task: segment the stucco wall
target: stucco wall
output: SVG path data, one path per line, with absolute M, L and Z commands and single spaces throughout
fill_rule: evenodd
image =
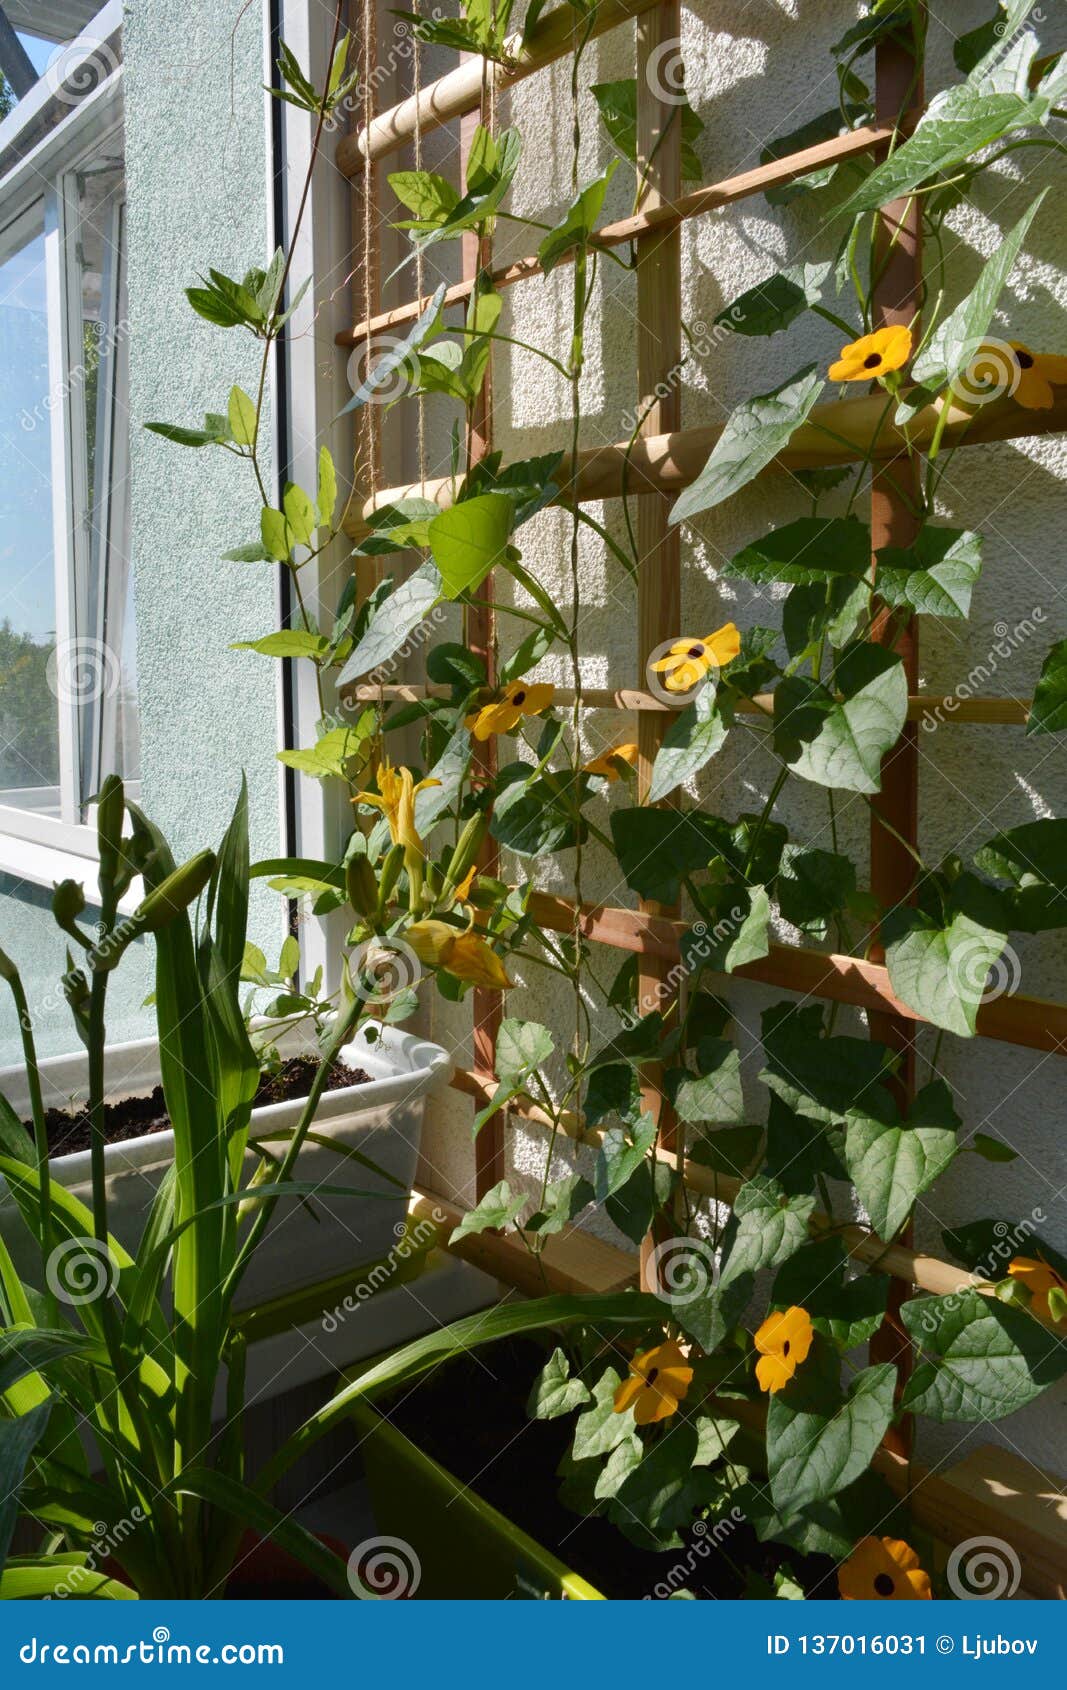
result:
M 263 8 L 208 0 L 129 0 L 124 26 L 131 390 L 132 559 L 137 616 L 144 807 L 167 833 L 177 856 L 219 841 L 236 797 L 243 768 L 249 779 L 252 855 L 275 854 L 279 843 L 276 668 L 267 658 L 227 650 L 232 640 L 259 636 L 277 625 L 273 568 L 220 563 L 220 553 L 254 536 L 258 518 L 248 469 L 221 452 L 183 450 L 145 432 L 143 422 L 156 419 L 196 424 L 205 410 L 224 410 L 232 382 L 255 387 L 258 351 L 244 332 L 223 333 L 192 315 L 181 290 L 210 265 L 237 276 L 264 259 L 268 244 Z M 72 1050 L 77 1041 L 58 983 L 66 949 L 49 913 L 47 894 L 6 877 L 0 881 L 0 941 L 23 966 L 41 1054 Z M 113 982 L 109 1036 L 124 1040 L 151 1031 L 151 953 L 140 944 L 124 961 Z M 258 888 L 253 899 L 252 938 L 275 954 L 283 931 L 281 900 Z M 18 1030 L 5 995 L 0 1001 L 0 1063 L 19 1060 Z
M 944 483 L 940 520 L 985 532 L 985 564 L 968 624 L 923 624 L 922 690 L 950 692 L 983 660 L 990 671 L 976 691 L 1029 697 L 1047 649 L 1067 632 L 1057 535 L 1062 534 L 1067 450 L 1060 439 L 981 447 L 957 455 Z M 775 210 L 759 197 L 683 226 L 684 317 L 705 350 L 686 367 L 682 426 L 719 421 L 745 396 L 776 386 L 805 362 L 835 356 L 842 337 L 812 316 L 772 339 L 715 338 L 702 330 L 736 295 L 788 262 L 832 257 L 839 236 L 822 197 Z M 708 182 L 754 166 L 763 140 L 790 130 L 833 104 L 837 89 L 828 50 L 861 8 L 810 0 L 739 9 L 735 33 L 721 29 L 722 9 L 705 0 L 683 12 L 683 53 L 690 100 L 707 126 L 697 145 Z M 1040 1208 L 1039 1229 L 1060 1249 L 1067 1247 L 1067 1151 L 1057 1125 L 1064 1095 L 1062 1059 L 990 1041 L 945 1039 L 938 1059 L 970 1135 L 992 1133 L 1017 1149 L 1017 1161 L 995 1167 L 965 1154 L 917 1208 L 919 1245 L 943 1255 L 940 1227 L 987 1215 L 1021 1218 Z M 1067 810 L 1067 759 L 1060 739 L 949 725 L 920 732 L 922 851 L 930 862 L 955 849 L 967 856 L 999 829 Z M 701 635 L 730 617 L 742 625 L 779 620 L 764 591 L 718 578 L 719 564 L 771 525 L 805 513 L 806 502 L 785 477 L 765 478 L 683 532 L 683 631 Z M 635 398 L 634 279 L 607 262 L 587 336 L 584 443 L 625 439 Z M 514 89 L 500 116 L 522 129 L 526 158 L 511 205 L 523 215 L 547 219 L 569 199 L 569 95 L 566 70 L 560 67 Z M 496 441 L 509 459 L 566 445 L 568 400 L 563 381 L 549 367 L 511 347 L 497 347 L 494 364 Z M 983 179 L 973 204 L 952 218 L 949 285 L 957 298 L 1033 196 L 1038 176 L 1063 186 L 1062 167 L 1030 148 Z M 634 592 L 599 544 L 582 542 L 584 672 L 591 685 L 639 685 Z M 1052 350 L 1063 346 L 1065 226 L 1056 214 L 1053 190 L 1006 291 L 995 332 Z M 737 732 L 698 783 L 701 803 L 730 816 L 760 807 L 776 769 L 749 733 Z M 508 292 L 502 330 L 559 353 L 567 344 L 572 283 L 567 269 Z M 1051 1393 L 1010 1423 L 974 1429 L 972 1439 L 996 1439 L 1055 1465 L 1062 1393 Z M 1014 940 L 1017 990 L 1060 999 L 1067 988 L 1067 959 L 1061 934 Z M 928 61 L 931 90 L 955 78 L 951 41 L 988 15 L 987 0 L 933 0 Z M 428 1150 L 431 1161 L 470 1195 L 469 1106 L 456 1097 L 438 1106 Z M 761 1116 L 759 1013 L 784 995 L 751 986 L 729 985 L 752 1115 Z M 564 517 L 548 512 L 523 531 L 524 561 L 559 601 L 567 592 Z M 533 968 L 519 971 L 527 988 L 509 995 L 507 1012 L 548 1022 L 564 1048 L 571 1033 L 565 1003 Z M 796 834 L 829 845 L 824 791 L 793 779 L 777 812 Z M 631 33 L 622 29 L 588 49 L 583 83 L 633 74 Z M 868 818 L 863 799 L 842 797 L 837 806 L 842 842 L 865 874 Z M 585 894 L 624 904 L 633 900 L 597 846 L 585 850 Z M 541 1172 L 544 1139 L 511 1129 L 509 1173 L 528 1181 Z M 599 171 L 611 156 L 589 101 L 584 113 L 582 181 Z M 601 712 L 588 720 L 590 750 L 630 736 L 632 720 Z M 604 220 L 628 212 L 633 178 L 621 169 L 610 191 Z M 986 659 L 1035 608 L 1042 616 L 1037 637 L 1007 638 L 1010 655 Z M 469 1051 L 469 1021 L 441 1007 L 437 1019 Z M 568 864 L 541 865 L 537 883 L 566 888 Z M 563 657 L 544 663 L 542 676 L 568 684 Z M 930 1438 L 930 1449 L 948 1452 L 958 1435 L 951 1428 Z M 608 979 L 621 959 L 600 952 L 593 962 Z M 592 512 L 614 526 L 619 522 L 617 502 Z M 860 1017 L 841 1015 L 836 1030 L 864 1030 Z M 438 435 L 433 473 L 441 473 L 447 453 Z M 919 1038 L 920 1072 L 933 1047 L 926 1035 Z M 532 232 L 520 229 L 516 250 L 526 250 Z M 589 1224 L 613 1236 L 597 1216 Z

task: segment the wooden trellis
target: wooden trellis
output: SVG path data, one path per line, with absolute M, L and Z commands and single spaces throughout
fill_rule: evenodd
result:
M 922 111 L 922 69 L 908 49 L 889 39 L 876 47 L 874 124 L 682 195 L 678 145 L 680 129 L 645 69 L 660 46 L 680 39 L 680 0 L 601 0 L 594 35 L 636 21 L 638 161 L 648 164 L 642 200 L 633 216 L 601 227 L 591 244 L 604 248 L 633 243 L 638 309 L 637 402 L 644 415 L 640 441 L 581 451 L 557 471 L 561 503 L 618 498 L 624 485 L 639 503 L 638 660 L 641 675 L 650 652 L 680 629 L 679 530 L 667 521 L 672 498 L 701 471 L 721 429 L 682 427 L 680 382 L 681 228 L 685 221 L 748 199 L 832 163 L 885 152 L 895 134 L 912 127 Z M 369 112 L 338 149 L 337 165 L 355 181 L 370 182 L 376 162 L 429 128 L 484 117 L 489 98 L 570 52 L 576 14 L 562 6 L 543 16 L 509 68 L 470 59 L 383 113 Z M 841 400 L 818 408 L 779 457 L 784 468 L 829 466 L 872 458 L 872 548 L 909 545 L 915 533 L 909 498 L 910 459 L 880 396 Z M 736 970 L 739 977 L 865 1010 L 872 1035 L 901 1053 L 901 1087 L 910 1089 L 913 1040 L 922 1018 L 894 997 L 880 952 L 863 959 L 774 944 L 767 957 Z M 543 893 L 532 896 L 531 913 L 547 929 L 580 932 L 591 942 L 638 954 L 640 999 L 656 1002 L 658 984 L 677 959 L 686 923 L 657 905 L 631 909 L 586 906 Z M 875 807 L 904 841 L 917 844 L 918 723 L 945 701 L 917 693 L 917 622 L 912 622 L 901 645 L 909 686 L 908 725 L 886 762 Z M 922 287 L 919 216 L 913 200 L 882 208 L 878 231 L 886 258 L 874 283 L 875 326 L 915 320 Z M 994 999 L 978 1013 L 978 1035 L 1048 1052 L 1067 1052 L 1067 1005 L 1018 996 Z M 845 1240 L 853 1255 L 894 1276 L 902 1296 L 912 1284 L 941 1294 L 977 1280 L 947 1262 L 915 1254 L 909 1237 L 886 1243 L 856 1226 Z M 950 417 L 943 439 L 972 448 L 989 441 L 1067 431 L 1067 389 L 1048 412 L 1024 412 L 1008 399 Z M 583 706 L 633 712 L 637 717 L 639 791 L 647 791 L 649 771 L 671 708 L 636 684 L 632 690 L 583 689 Z M 903 846 L 871 815 L 871 888 L 886 908 L 908 898 L 914 864 Z M 653 1073 L 646 1076 L 647 1098 L 661 1124 L 658 1154 L 678 1168 L 697 1195 L 729 1201 L 737 1187 L 686 1161 Z M 454 1083 L 482 1106 L 492 1094 L 497 994 L 475 994 L 475 1067 L 458 1073 Z M 498 288 L 520 285 L 541 272 L 535 256 L 492 270 L 490 252 L 465 242 L 463 279 L 445 292 L 445 309 L 466 304 L 482 269 Z M 429 301 L 423 296 L 385 310 L 369 284 L 358 321 L 337 334 L 338 344 L 357 347 L 416 319 Z M 954 699 L 942 720 L 1018 727 L 1026 722 L 1029 700 Z M 478 1196 L 503 1174 L 503 1116 L 497 1116 L 478 1138 Z M 367 486 L 363 515 L 415 492 L 447 503 L 451 483 L 438 481 L 405 487 Z M 467 624 L 468 644 L 493 661 L 491 586 Z M 347 690 L 356 697 L 416 700 L 447 691 L 427 686 L 356 686 Z M 487 1251 L 502 1273 L 505 1241 L 467 1241 L 466 1250 Z M 938 418 L 932 409 L 911 424 L 912 442 L 928 440 Z M 488 399 L 480 409 L 471 455 L 487 450 Z M 906 1368 L 907 1353 L 890 1325 L 887 1352 Z M 539 1109 L 521 1104 L 510 1109 L 528 1121 L 548 1123 Z M 564 1129 L 590 1142 L 579 1120 Z M 756 698 L 747 708 L 767 711 L 771 700 Z M 557 1269 L 557 1282 L 574 1286 L 573 1275 Z M 559 702 L 573 702 L 573 693 L 557 688 Z

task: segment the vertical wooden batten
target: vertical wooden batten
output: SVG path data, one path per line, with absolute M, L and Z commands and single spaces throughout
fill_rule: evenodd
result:
M 470 651 L 484 660 L 489 687 L 496 685 L 496 625 L 492 571 L 474 595 L 474 604 L 465 611 L 465 638 Z M 474 1062 L 479 1070 L 495 1072 L 497 1038 L 503 1014 L 501 995 L 497 990 L 476 988 L 472 995 Z M 485 1123 L 475 1142 L 475 1181 L 478 1200 L 504 1177 L 504 1113 L 495 1114 Z M 468 472 L 490 452 L 492 433 L 492 358 L 468 426 L 466 446 Z M 470 231 L 461 237 L 462 278 L 476 294 L 478 274 L 492 271 L 491 241 Z M 462 117 L 460 125 L 460 181 L 464 181 L 475 129 L 491 120 L 489 82 L 483 78 L 483 96 L 478 110 Z M 494 779 L 497 767 L 495 741 L 475 742 L 473 773 L 475 781 L 488 784 Z M 483 873 L 496 876 L 500 864 L 495 843 L 487 836 L 478 863 Z
M 908 721 L 896 746 L 882 759 L 881 790 L 873 799 L 870 838 L 870 888 L 887 911 L 908 900 L 915 878 L 915 860 L 901 841 L 918 844 L 918 726 Z M 873 257 L 875 268 L 872 296 L 874 329 L 901 324 L 911 325 L 917 340 L 922 285 L 921 202 L 912 197 L 887 204 L 876 217 Z M 913 544 L 920 525 L 917 509 L 921 490 L 921 471 L 918 461 L 904 453 L 879 465 L 871 477 L 871 538 L 873 554 L 888 546 L 907 548 Z M 879 121 L 909 129 L 921 108 L 923 95 L 921 44 L 909 47 L 890 37 L 876 47 L 876 113 Z M 904 1110 L 914 1093 L 914 1027 L 902 1017 L 879 1012 L 869 1015 L 870 1035 L 899 1053 L 898 1102 Z M 911 1288 L 895 1282 L 891 1290 L 886 1323 L 870 1346 L 872 1357 L 895 1362 L 902 1385 L 911 1367 L 911 1349 L 899 1321 L 899 1309 Z M 913 617 L 902 633 L 887 609 L 879 610 L 871 637 L 886 644 L 893 640 L 904 662 L 909 695 L 918 689 L 918 621 Z M 889 1447 L 905 1454 L 910 1446 L 910 1428 L 906 1423 L 886 1436 Z M 884 963 L 884 952 L 877 940 L 869 949 L 871 961 Z M 879 819 L 880 815 L 895 829 L 896 838 Z M 910 1226 L 900 1240 L 911 1243 Z
M 681 426 L 681 236 L 677 224 L 645 234 L 635 244 L 637 267 L 637 385 L 641 435 L 654 435 L 676 430 Z M 666 0 L 636 21 L 637 167 L 644 175 L 638 210 L 646 212 L 677 200 L 681 191 L 681 107 L 672 99 L 671 68 L 681 62 L 680 0 Z M 680 634 L 680 529 L 669 522 L 672 496 L 658 492 L 641 499 L 637 513 L 638 573 L 638 657 L 641 678 L 655 649 Z M 662 1094 L 660 1069 L 652 1067 L 642 1074 L 643 1105 L 658 1123 L 660 1148 L 680 1152 L 676 1120 Z M 667 719 L 658 713 L 643 713 L 638 719 L 638 792 L 642 802 L 648 794 L 652 769 Z M 642 954 L 638 969 L 638 998 L 641 1014 L 663 1007 L 664 982 L 669 965 L 661 958 Z M 655 1274 L 650 1265 L 657 1238 L 671 1224 L 665 1215 L 642 1243 L 641 1282 L 648 1289 Z M 660 904 L 644 903 L 641 908 L 656 916 L 674 913 Z

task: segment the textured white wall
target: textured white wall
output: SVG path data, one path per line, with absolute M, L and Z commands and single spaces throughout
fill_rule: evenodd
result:
M 1067 610 L 1061 586 L 1065 453 L 1063 441 L 1047 439 L 975 448 L 957 455 L 944 482 L 941 520 L 978 527 L 986 536 L 985 565 L 968 625 L 923 622 L 922 689 L 949 692 L 994 650 L 1004 630 L 1041 610 L 1039 636 L 1022 643 L 977 690 L 1028 697 L 1048 646 L 1067 633 Z M 722 28 L 722 9 L 707 1 L 684 11 L 683 49 L 690 100 L 707 127 L 697 145 L 708 182 L 755 165 L 764 142 L 832 105 L 837 89 L 828 50 L 861 9 L 835 0 L 780 0 L 737 7 L 733 29 Z M 940 1227 L 991 1214 L 1016 1218 L 1041 1208 L 1040 1229 L 1067 1249 L 1067 1151 L 1057 1115 L 1064 1096 L 1062 1059 L 992 1042 L 945 1039 L 939 1060 L 969 1134 L 981 1129 L 1013 1145 L 1017 1161 L 995 1167 L 965 1154 L 917 1208 L 918 1243 L 941 1255 Z M 947 726 L 920 735 L 922 850 L 929 862 L 954 849 L 966 856 L 998 830 L 1038 816 L 1067 813 L 1067 767 L 1061 738 L 1025 739 L 1020 729 Z M 1055 184 L 1007 290 L 995 331 L 1050 351 L 1064 348 L 1064 225 L 1055 206 L 1063 169 L 1030 148 L 983 179 L 974 204 L 954 217 L 947 247 L 954 298 L 971 286 L 979 267 L 1045 179 Z M 684 317 L 695 334 L 738 294 L 787 262 L 831 257 L 839 232 L 825 222 L 826 197 L 775 210 L 760 197 L 686 224 L 684 230 Z M 742 626 L 779 619 L 768 590 L 719 579 L 719 564 L 770 525 L 804 513 L 806 503 L 784 476 L 763 479 L 683 533 L 683 632 L 703 633 L 730 617 Z M 747 394 L 768 390 L 812 358 L 826 363 L 841 343 L 833 327 L 811 316 L 769 341 L 727 337 L 686 369 L 682 425 L 719 421 Z M 628 435 L 635 392 L 634 278 L 605 263 L 587 338 L 584 441 L 613 441 Z M 559 67 L 517 87 L 500 116 L 520 125 L 527 153 L 511 209 L 547 219 L 569 199 L 570 117 L 567 71 Z M 568 400 L 563 380 L 541 362 L 510 347 L 498 347 L 494 363 L 496 440 L 509 459 L 566 445 Z M 585 675 L 592 685 L 638 683 L 633 589 L 599 544 L 583 540 L 582 586 Z M 701 804 L 729 815 L 761 805 L 775 770 L 748 735 L 737 731 L 698 785 Z M 568 339 L 572 277 L 567 269 L 507 293 L 503 331 L 560 353 Z M 469 1105 L 456 1097 L 440 1104 L 429 1134 L 427 1177 L 448 1178 L 470 1198 Z M 1009 1423 L 975 1429 L 971 1437 L 1001 1441 L 1055 1467 L 1065 1465 L 1054 1432 L 1064 1398 L 1055 1392 Z M 988 0 L 933 0 L 928 61 L 931 90 L 954 78 L 952 40 L 988 16 Z M 566 594 L 567 519 L 552 511 L 522 532 L 525 561 L 558 600 Z M 736 983 L 728 987 L 754 1115 L 761 1115 L 759 1012 L 783 994 Z M 1015 941 L 1022 992 L 1058 999 L 1067 991 L 1067 968 L 1060 934 Z M 565 1046 L 570 1028 L 566 998 L 531 967 L 508 1001 L 508 1013 L 545 1020 Z M 823 790 L 792 780 L 777 812 L 799 836 L 829 844 Z M 588 50 L 585 83 L 633 74 L 632 33 L 621 29 Z M 843 796 L 837 804 L 842 841 L 865 873 L 868 816 L 862 799 Z M 633 901 L 597 846 L 585 850 L 586 894 L 621 903 Z M 514 1129 L 509 1136 L 510 1171 L 531 1183 L 541 1173 L 544 1139 Z M 590 99 L 583 103 L 582 180 L 588 180 L 611 157 Z M 632 735 L 632 721 L 601 712 L 588 720 L 590 750 Z M 469 1053 L 469 1012 L 436 1008 L 437 1031 Z M 606 216 L 627 212 L 633 180 L 621 169 L 610 192 Z M 537 865 L 538 884 L 567 888 L 569 863 Z M 528 250 L 533 232 L 506 226 L 507 251 Z M 552 657 L 539 674 L 567 685 L 565 659 Z M 621 958 L 599 951 L 593 965 L 609 979 Z M 958 1440 L 951 1429 L 930 1439 L 930 1449 L 947 1453 Z M 443 458 L 441 435 L 431 433 L 430 474 Z M 592 512 L 617 530 L 618 503 Z M 862 1019 L 842 1014 L 837 1029 L 863 1031 Z M 433 138 L 438 158 L 449 160 L 452 144 Z

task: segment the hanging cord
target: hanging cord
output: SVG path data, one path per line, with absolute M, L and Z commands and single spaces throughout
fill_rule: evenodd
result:
M 415 102 L 415 122 L 413 138 L 414 156 L 414 167 L 417 174 L 422 168 L 422 145 L 421 112 L 418 99 L 421 89 L 421 41 L 414 23 L 412 29 L 412 77 Z M 425 496 L 427 461 L 425 395 L 420 391 L 417 396 L 417 448 L 420 491 Z M 416 293 L 422 310 L 425 292 L 424 259 L 421 243 L 416 246 L 415 270 L 416 274 Z M 412 7 L 414 18 L 418 16 L 418 4 Z

